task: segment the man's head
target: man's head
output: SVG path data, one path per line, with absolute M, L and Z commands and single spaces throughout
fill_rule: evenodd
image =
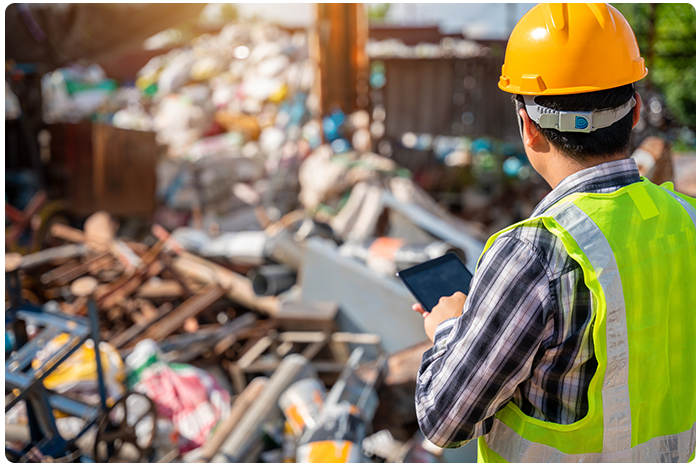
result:
M 539 4 L 525 15 L 511 32 L 499 85 L 501 89 L 512 94 L 520 119 L 521 130 L 529 130 L 532 135 L 539 134 L 534 151 L 547 153 L 551 149 L 580 165 L 589 166 L 611 158 L 628 156 L 631 132 L 639 117 L 640 101 L 631 84 L 646 76 L 647 70 L 640 55 L 634 34 L 624 17 L 613 7 L 603 4 Z M 531 138 L 523 134 L 526 149 Z
M 584 165 L 614 156 L 629 155 L 632 128 L 636 123 L 634 106 L 619 120 L 606 127 L 597 129 L 589 133 L 560 131 L 553 128 L 543 128 L 538 124 L 530 119 L 537 129 L 554 148 L 564 155 Z M 608 110 L 618 108 L 629 102 L 635 95 L 638 102 L 639 97 L 634 90 L 633 85 L 630 84 L 610 89 L 585 93 L 554 96 L 538 96 L 534 98 L 536 103 L 544 107 L 557 111 L 583 112 Z M 512 95 L 521 128 L 524 122 L 519 110 L 526 112 L 524 96 L 517 94 Z

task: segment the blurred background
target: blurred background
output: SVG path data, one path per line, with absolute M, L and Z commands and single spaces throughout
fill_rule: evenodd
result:
M 377 387 L 379 403 L 363 408 L 367 430 L 346 434 L 373 460 L 436 461 L 474 461 L 474 446 L 444 452 L 422 439 L 414 417 L 412 384 L 426 344 L 420 316 L 409 312 L 413 299 L 394 277 L 395 271 L 454 250 L 472 270 L 488 236 L 528 216 L 550 189 L 529 164 L 520 141 L 513 104 L 497 85 L 510 31 L 534 3 L 208 4 L 15 4 L 5 9 L 5 250 L 22 255 L 22 298 L 70 314 L 86 307 L 67 285 L 78 276 L 91 275 L 113 296 L 98 299 L 102 339 L 114 345 L 126 363 L 139 336 L 153 338 L 151 351 L 209 371 L 227 396 L 238 397 L 256 375 L 271 375 L 285 354 L 306 354 L 327 387 L 344 380 L 338 365 L 348 360 L 348 342 L 374 342 L 379 350 L 365 353 L 364 363 L 387 351 L 389 374 Z M 650 75 L 635 85 L 643 100 L 642 120 L 634 130 L 631 152 L 642 174 L 657 183 L 673 181 L 678 191 L 696 196 L 696 16 L 690 3 L 615 4 L 633 27 Z M 307 460 L 279 413 L 252 445 L 222 448 L 230 460 Z M 280 341 L 283 331 L 298 330 L 300 315 L 308 332 L 355 332 L 375 338 L 321 337 L 314 351 L 301 351 L 300 342 Z M 183 438 L 188 427 L 174 425 L 180 436 L 173 459 L 196 460 L 213 426 L 200 422 L 203 432 Z M 239 285 L 210 290 L 196 266 L 181 265 L 183 252 Z M 223 330 L 251 312 L 256 324 L 227 342 Z M 194 306 L 187 299 L 203 295 L 196 312 L 164 325 L 170 310 Z M 335 366 L 314 359 L 331 340 Z M 84 243 L 88 246 L 67 259 L 50 252 Z M 197 352 L 187 354 L 186 333 L 199 340 Z M 16 459 L 26 459 L 28 448 L 14 443 Z M 157 255 L 164 265 L 155 273 L 146 267 Z M 109 249 L 94 248 L 95 236 L 108 239 Z M 27 419 L 15 411 L 5 422 L 20 424 Z M 6 320 L 6 358 L 17 344 L 9 344 Z M 151 251 L 165 246 L 167 259 Z
M 188 223 L 193 207 L 207 211 L 207 201 L 194 195 L 195 187 L 170 174 L 188 172 L 188 163 L 214 152 L 241 151 L 267 158 L 267 173 L 277 162 L 269 155 L 284 146 L 287 164 L 297 165 L 322 144 L 329 144 L 336 156 L 351 151 L 370 151 L 393 161 L 451 212 L 474 223 L 486 235 L 527 216 L 548 188 L 530 168 L 523 153 L 509 96 L 496 87 L 508 35 L 516 22 L 533 4 L 377 4 L 358 5 L 352 13 L 310 4 L 46 5 L 16 4 L 6 10 L 6 201 L 23 210 L 38 187 L 48 191 L 50 198 L 65 200 L 71 215 L 81 216 L 104 208 L 116 215 L 151 215 L 173 227 Z M 648 136 L 660 137 L 672 153 L 664 164 L 677 166 L 680 178 L 694 162 L 676 157 L 695 154 L 695 10 L 688 4 L 616 4 L 632 25 L 651 74 L 637 86 L 645 101 L 641 124 L 634 130 L 634 149 Z M 122 154 L 132 138 L 139 141 L 139 156 Z M 100 144 L 98 134 L 117 139 L 121 146 Z M 110 172 L 111 164 L 119 165 L 121 172 Z

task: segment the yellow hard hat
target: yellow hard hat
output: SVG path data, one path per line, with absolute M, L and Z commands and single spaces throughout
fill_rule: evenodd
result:
M 581 93 L 609 89 L 638 81 L 645 77 L 648 71 L 644 65 L 633 31 L 622 14 L 612 6 L 601 3 L 576 3 L 568 4 L 537 4 L 520 20 L 511 33 L 507 46 L 499 87 L 506 92 L 527 95 L 560 95 Z

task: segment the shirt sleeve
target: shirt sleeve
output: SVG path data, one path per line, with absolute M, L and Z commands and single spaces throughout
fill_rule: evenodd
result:
M 483 257 L 474 277 L 462 316 L 442 322 L 437 328 L 433 347 L 424 353 L 418 376 L 415 399 L 418 423 L 426 438 L 440 447 L 459 447 L 472 439 L 490 432 L 495 413 L 510 401 L 518 385 L 529 377 L 535 356 L 544 336 L 546 321 L 552 303 L 548 275 L 532 244 L 513 237 L 503 236 L 498 238 Z

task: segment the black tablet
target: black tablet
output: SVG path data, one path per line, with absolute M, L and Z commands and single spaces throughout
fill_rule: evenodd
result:
M 441 297 L 450 296 L 459 291 L 467 295 L 469 290 L 470 283 L 473 276 L 455 254 L 450 252 L 445 255 L 401 271 L 396 274 L 426 311 L 430 312 L 438 303 Z

